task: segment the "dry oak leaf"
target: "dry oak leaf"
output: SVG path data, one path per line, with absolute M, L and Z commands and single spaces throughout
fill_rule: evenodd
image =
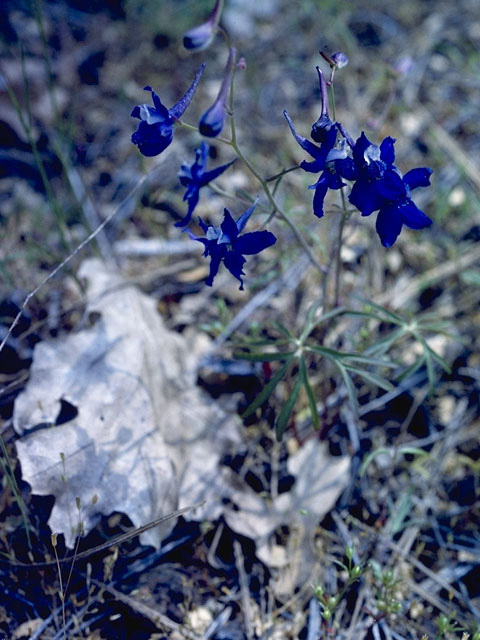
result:
M 189 339 L 166 328 L 153 300 L 109 270 L 99 259 L 84 261 L 78 275 L 87 280 L 87 317 L 97 319 L 92 326 L 58 339 L 39 343 L 35 348 L 30 380 L 15 402 L 14 427 L 21 436 L 16 445 L 24 480 L 29 483 L 34 494 L 55 496 L 55 501 L 49 522 L 52 531 L 65 534 L 66 545 L 72 548 L 80 518 L 86 533 L 95 525 L 99 515 L 117 511 L 127 514 L 134 525 L 139 526 L 167 514 L 177 508 L 196 503 L 208 497 L 211 480 L 215 478 L 223 446 L 236 438 L 236 423 L 196 386 L 196 364 L 199 354 L 198 338 Z M 158 547 L 172 524 L 166 524 L 142 534 L 142 542 Z M 70 405 L 76 416 L 62 424 L 61 408 Z M 82 512 L 77 512 L 75 500 L 79 496 Z

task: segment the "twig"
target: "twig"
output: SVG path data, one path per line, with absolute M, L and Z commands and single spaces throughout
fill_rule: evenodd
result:
M 204 505 L 205 501 L 200 503 L 179 509 L 137 528 L 131 529 L 115 538 L 95 547 L 88 549 L 76 554 L 59 560 L 58 563 L 64 563 L 85 558 L 116 545 L 118 545 L 151 529 L 162 523 L 177 517 L 189 511 L 200 507 Z M 0 559 L 1 562 L 8 562 L 9 565 L 27 567 L 42 567 L 56 565 L 57 561 L 44 562 L 38 563 L 22 563 L 7 561 Z
M 382 305 L 388 304 L 389 307 L 394 310 L 401 307 L 411 298 L 424 289 L 446 278 L 458 275 L 464 270 L 480 260 L 480 246 L 475 246 L 461 256 L 454 258 L 436 266 L 409 280 L 408 284 L 397 290 L 390 290 L 377 297 L 373 298 L 375 302 Z
M 254 636 L 253 631 L 253 617 L 251 608 L 249 588 L 248 585 L 248 580 L 245 572 L 244 559 L 240 543 L 235 539 L 233 543 L 235 562 L 238 573 L 242 600 L 245 625 L 245 630 L 248 640 L 253 640 Z
M 201 640 L 201 637 L 192 631 L 186 629 L 181 625 L 172 620 L 165 615 L 153 609 L 147 605 L 117 590 L 113 587 L 95 579 L 92 579 L 92 583 L 111 594 L 120 601 L 126 604 L 134 610 L 146 617 L 152 622 L 157 625 L 162 625 L 170 630 L 180 634 L 184 638 L 188 640 Z

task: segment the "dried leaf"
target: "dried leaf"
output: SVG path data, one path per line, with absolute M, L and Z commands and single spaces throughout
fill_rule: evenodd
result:
M 16 443 L 23 475 L 35 494 L 56 496 L 49 523 L 54 532 L 64 533 L 67 545 L 72 548 L 79 519 L 75 501 L 78 496 L 81 502 L 81 519 L 86 533 L 94 526 L 99 515 L 118 511 L 127 514 L 136 527 L 181 507 L 196 503 L 208 497 L 225 441 L 236 437 L 232 420 L 196 386 L 196 364 L 199 353 L 198 343 L 166 329 L 153 300 L 111 272 L 98 260 L 89 260 L 82 265 L 79 275 L 88 281 L 87 316 L 98 318 L 93 326 L 55 341 L 39 343 L 35 348 L 30 380 L 26 389 L 15 401 L 14 426 L 19 434 L 26 434 Z M 160 527 L 142 534 L 142 542 L 158 546 L 168 529 Z M 67 402 L 79 412 L 72 420 L 56 426 L 61 409 Z M 99 496 L 93 505 L 93 495 Z

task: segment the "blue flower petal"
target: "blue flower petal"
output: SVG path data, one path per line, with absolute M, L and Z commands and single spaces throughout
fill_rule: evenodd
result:
M 327 176 L 325 171 L 323 172 L 319 179 L 315 184 L 310 186 L 309 188 L 315 188 L 315 192 L 313 200 L 313 209 L 314 215 L 319 218 L 323 217 L 324 213 L 323 207 L 324 199 L 328 190 L 329 186 L 328 174 Z
M 168 109 L 164 106 L 156 92 L 155 92 L 151 86 L 147 86 L 143 88 L 146 91 L 150 91 L 151 93 L 153 103 L 156 111 L 162 116 L 166 119 L 168 119 L 170 115 Z
M 409 228 L 419 230 L 431 226 L 432 220 L 427 216 L 409 199 L 408 199 L 400 205 L 398 209 L 404 224 L 408 226 Z
M 218 272 L 220 264 L 223 258 L 223 254 L 219 252 L 211 255 L 211 259 L 209 275 L 205 282 L 209 286 L 213 286 L 213 281 Z
M 265 230 L 261 231 L 256 231 L 244 234 L 242 236 L 238 237 L 234 245 L 235 252 L 246 255 L 254 255 L 275 244 L 276 238 L 273 233 Z
M 396 139 L 389 136 L 384 139 L 380 145 L 380 156 L 383 161 L 388 165 L 393 165 L 395 160 L 395 153 L 394 146 Z
M 373 187 L 372 182 L 366 179 L 359 178 L 353 186 L 348 199 L 359 211 L 361 211 L 362 216 L 367 216 L 376 210 L 378 210 L 384 204 L 384 200 Z
M 233 251 L 228 251 L 224 257 L 224 262 L 225 266 L 232 274 L 236 278 L 240 281 L 240 291 L 244 288 L 242 276 L 244 272 L 243 271 L 243 266 L 247 260 L 241 254 Z
M 230 243 L 229 244 L 234 242 L 238 235 L 238 230 L 237 225 L 231 214 L 229 210 L 225 208 L 224 211 L 224 220 L 221 225 L 222 234 L 218 240 L 218 244 Z
M 354 146 L 352 154 L 356 166 L 360 167 L 365 165 L 365 158 L 364 154 L 368 147 L 372 145 L 372 144 L 365 135 L 363 131 L 360 136 L 357 140 Z
M 401 176 L 395 171 L 389 168 L 384 174 L 382 178 L 375 183 L 376 190 L 382 197 L 388 200 L 395 201 L 404 200 L 407 196 L 407 189 Z
M 328 149 L 327 153 L 322 152 L 321 148 L 314 144 L 304 137 L 298 134 L 295 129 L 293 123 L 286 110 L 283 113 L 285 117 L 290 128 L 292 134 L 299 145 L 313 157 L 316 159 L 322 158 L 324 163 L 325 157 L 330 149 Z
M 251 207 L 250 207 L 237 219 L 236 223 L 238 234 L 242 232 L 251 216 L 258 202 L 258 197 L 254 202 Z
M 430 168 L 426 167 L 416 168 L 411 170 L 404 175 L 403 179 L 410 189 L 412 190 L 419 187 L 426 187 L 430 185 L 430 177 L 433 172 Z
M 376 230 L 381 239 L 382 245 L 389 249 L 395 242 L 402 229 L 402 219 L 399 213 L 397 205 L 391 204 L 380 209 L 376 222 Z
M 201 179 L 201 185 L 204 186 L 218 177 L 225 171 L 234 163 L 235 163 L 237 159 L 235 159 L 225 164 L 208 171 L 204 173 Z
M 145 156 L 150 157 L 158 155 L 172 142 L 173 136 L 173 128 L 169 125 L 160 123 L 149 125 L 145 122 L 141 121 L 138 126 L 137 130 L 132 134 L 131 139 L 134 144 L 138 146 L 139 151 Z

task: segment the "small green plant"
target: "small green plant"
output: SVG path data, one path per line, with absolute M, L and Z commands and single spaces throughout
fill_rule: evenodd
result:
M 394 571 L 390 568 L 382 569 L 378 562 L 371 560 L 369 565 L 376 583 L 376 592 L 375 603 L 377 610 L 388 618 L 401 612 L 403 608 L 403 606 L 397 595 L 398 585 L 403 581 L 396 576 Z
M 349 590 L 352 585 L 359 580 L 364 571 L 364 567 L 355 563 L 353 559 L 354 553 L 354 546 L 347 546 L 345 550 L 346 563 L 336 560 L 335 562 L 347 575 L 343 588 L 336 594 L 328 594 L 320 583 L 313 586 L 313 592 L 319 603 L 321 608 L 321 616 L 327 625 L 332 620 L 334 613 L 342 599 Z

